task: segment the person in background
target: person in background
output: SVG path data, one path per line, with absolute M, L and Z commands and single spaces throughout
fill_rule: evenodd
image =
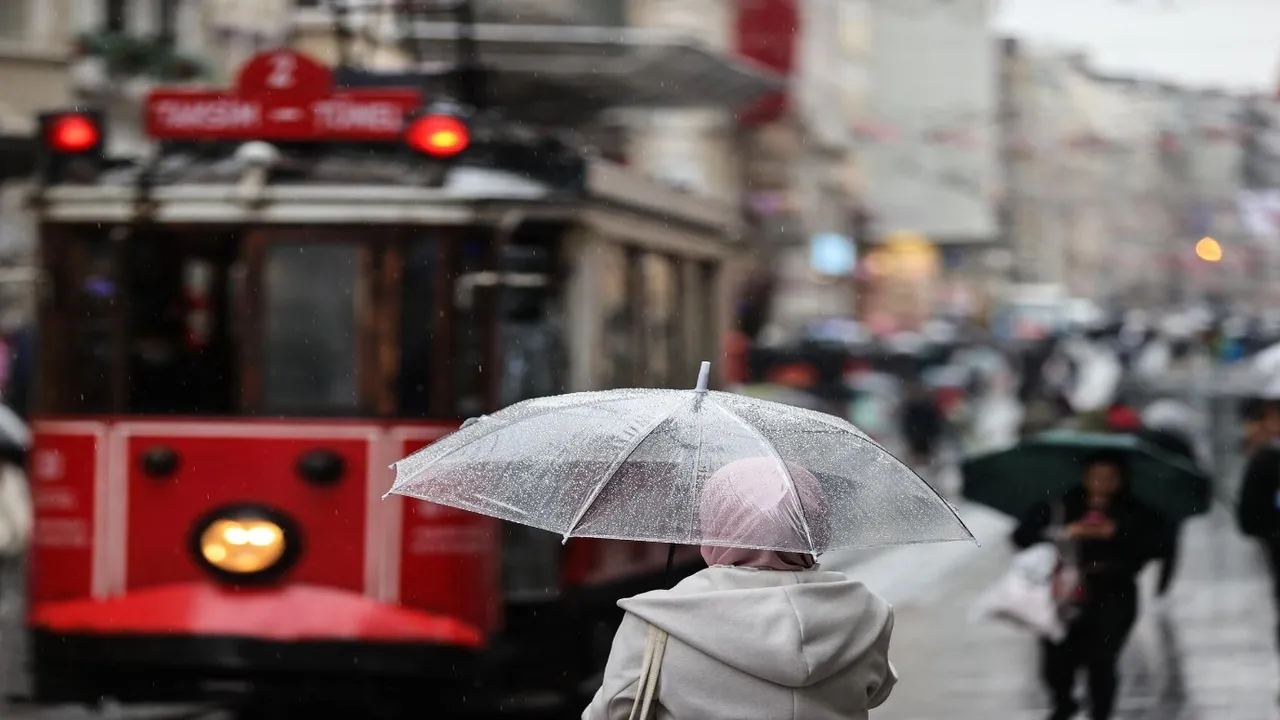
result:
M 10 360 L 9 371 L 3 390 L 4 403 L 26 422 L 30 419 L 32 385 L 35 380 L 35 367 L 36 331 L 33 325 L 27 324 L 16 330 L 9 341 Z
M 1280 412 L 1276 412 L 1280 402 L 1251 397 L 1242 403 L 1240 410 L 1243 449 L 1248 459 L 1262 450 L 1276 438 L 1280 436 Z
M 1245 402 L 1242 411 L 1245 449 L 1249 456 L 1246 465 L 1236 512 L 1237 523 L 1242 533 L 1258 541 L 1265 553 L 1272 582 L 1273 599 L 1280 613 L 1280 448 L 1275 441 L 1280 437 L 1280 401 L 1255 399 Z M 1280 648 L 1280 622 L 1276 628 L 1277 643 Z
M 1157 559 L 1160 564 L 1160 573 L 1157 583 L 1156 592 L 1159 597 L 1167 596 L 1176 573 L 1179 553 L 1180 523 L 1171 523 L 1166 526 L 1161 548 Z M 1193 465 L 1198 464 L 1194 447 L 1189 439 L 1170 429 L 1142 428 L 1137 434 L 1140 438 L 1154 446 L 1181 458 Z
M 1013 534 L 1013 543 L 1023 549 L 1042 542 L 1063 541 L 1073 544 L 1080 569 L 1082 594 L 1062 642 L 1043 641 L 1041 652 L 1041 674 L 1055 704 L 1049 720 L 1070 720 L 1079 708 L 1075 695 L 1076 675 L 1081 668 L 1087 670 L 1091 720 L 1109 720 L 1113 714 L 1118 687 L 1118 660 L 1138 613 L 1137 575 L 1152 557 L 1153 513 L 1129 493 L 1129 467 L 1124 454 L 1102 450 L 1085 463 L 1082 486 L 1066 493 L 1056 504 L 1040 503 L 1025 517 Z M 1055 519 L 1059 519 L 1066 527 L 1056 528 Z
M 912 468 L 919 471 L 932 466 L 937 448 L 945 429 L 945 419 L 935 399 L 920 380 L 913 380 L 908 385 L 901 413 L 901 424 L 903 437 L 906 442 Z

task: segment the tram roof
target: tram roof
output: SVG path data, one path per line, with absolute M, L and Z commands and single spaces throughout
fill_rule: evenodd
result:
M 140 190 L 143 166 L 133 165 L 106 171 L 93 184 L 58 184 L 39 190 L 37 206 L 44 220 L 56 222 L 128 222 L 137 218 L 142 205 L 156 222 L 187 223 L 345 224 L 488 224 L 501 222 L 506 214 L 516 210 L 529 219 L 588 222 L 612 236 L 650 238 L 650 244 L 678 252 L 720 255 L 737 241 L 738 217 L 731 206 L 656 183 L 612 162 L 589 159 L 585 192 L 572 192 L 509 171 L 463 165 L 449 169 L 442 184 L 430 187 L 416 179 L 422 167 L 411 160 L 340 152 L 318 156 L 290 167 L 277 179 L 248 194 L 243 183 L 245 167 L 233 158 L 210 159 L 179 155 L 166 155 L 151 169 L 150 190 Z M 711 237 L 722 250 L 703 247 Z

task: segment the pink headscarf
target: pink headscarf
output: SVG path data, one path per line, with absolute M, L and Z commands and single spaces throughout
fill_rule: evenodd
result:
M 788 462 L 785 469 L 773 458 L 756 457 L 735 461 L 720 468 L 708 480 L 701 494 L 700 519 L 704 538 L 721 542 L 727 546 L 703 545 L 700 553 L 709 566 L 729 566 L 776 570 L 805 570 L 817 566 L 813 555 L 808 553 L 740 548 L 731 545 L 752 545 L 778 547 L 810 547 L 810 537 L 815 546 L 827 543 L 828 529 L 825 505 L 817 479 L 805 469 Z

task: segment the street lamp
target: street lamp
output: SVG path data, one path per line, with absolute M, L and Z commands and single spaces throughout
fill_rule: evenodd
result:
M 1195 247 L 1195 251 L 1198 258 L 1206 262 L 1216 263 L 1222 260 L 1223 256 L 1223 250 L 1221 244 L 1213 238 L 1209 237 L 1205 237 L 1198 241 Z

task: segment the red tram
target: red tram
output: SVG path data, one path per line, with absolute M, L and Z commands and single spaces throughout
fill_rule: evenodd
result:
M 684 383 L 697 360 L 718 354 L 726 324 L 721 288 L 733 247 L 731 211 L 652 185 L 615 166 L 587 161 L 576 185 L 505 170 L 500 161 L 468 162 L 466 124 L 434 124 L 429 148 L 402 131 L 422 103 L 413 91 L 343 92 L 332 88 L 326 68 L 288 50 L 251 60 L 235 88 L 217 93 L 157 92 L 148 104 L 148 127 L 162 146 L 157 158 L 134 164 L 103 158 L 99 116 L 75 110 L 42 118 L 47 166 L 32 200 L 42 223 L 41 372 L 30 473 L 37 512 L 30 611 L 36 696 L 47 701 L 150 700 L 202 697 L 225 690 L 369 686 L 388 696 L 398 683 L 466 706 L 537 688 L 569 695 L 600 671 L 618 615 L 615 599 L 667 582 L 664 547 L 555 537 L 428 503 L 380 499 L 393 479 L 390 463 L 450 431 L 463 419 L 531 396 L 624 385 Z M 266 92 L 262 77 L 287 65 L 307 86 Z

